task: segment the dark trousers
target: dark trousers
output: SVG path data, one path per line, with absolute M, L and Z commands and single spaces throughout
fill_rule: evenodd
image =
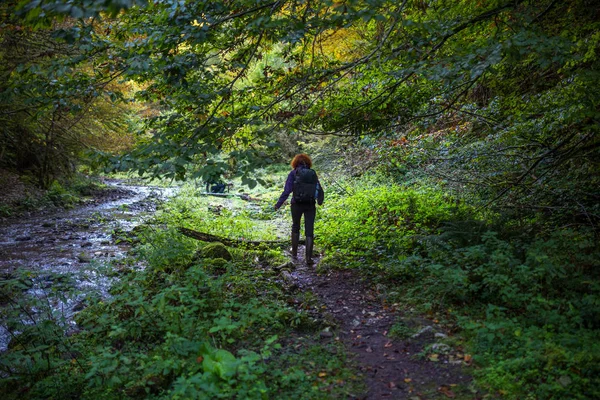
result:
M 314 224 L 316 213 L 316 208 L 314 203 L 295 203 L 291 205 L 292 223 L 292 233 L 300 233 L 300 224 L 302 215 L 304 215 L 305 233 L 306 237 L 314 237 Z

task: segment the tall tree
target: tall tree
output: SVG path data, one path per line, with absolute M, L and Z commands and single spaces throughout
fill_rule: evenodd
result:
M 85 16 L 102 17 L 101 10 L 134 7 L 105 23 L 105 31 L 94 35 L 111 45 L 124 76 L 143 86 L 136 98 L 153 103 L 158 111 L 147 119 L 145 130 L 149 133 L 143 146 L 119 161 L 121 167 L 136 167 L 142 172 L 184 178 L 194 163 L 205 165 L 195 175 L 207 177 L 228 166 L 211 161 L 211 154 L 228 152 L 239 167 L 259 165 L 273 153 L 273 133 L 296 132 L 313 135 L 368 136 L 395 140 L 406 137 L 394 152 L 414 164 L 461 185 L 473 184 L 489 202 L 524 202 L 533 207 L 576 207 L 590 219 L 597 213 L 589 208 L 597 204 L 598 160 L 598 37 L 599 6 L 592 0 L 546 1 L 505 0 L 481 1 L 298 0 L 294 1 L 155 1 L 135 6 L 132 1 L 108 1 L 89 9 L 90 1 L 48 2 L 31 1 L 30 14 L 42 9 L 73 13 L 74 7 Z M 68 4 L 68 11 L 61 11 L 59 4 Z
M 30 171 L 36 176 L 41 187 L 47 188 L 55 178 L 71 174 L 82 150 L 95 145 L 101 148 L 111 147 L 116 141 L 124 145 L 123 135 L 130 116 L 126 106 L 116 103 L 124 88 L 117 81 L 126 68 L 111 59 L 111 44 L 100 39 L 97 32 L 100 27 L 96 21 L 66 16 L 45 16 L 41 2 L 4 2 L 0 9 L 3 19 L 0 35 L 1 49 L 0 120 L 2 124 L 0 142 L 1 148 L 0 165 Z

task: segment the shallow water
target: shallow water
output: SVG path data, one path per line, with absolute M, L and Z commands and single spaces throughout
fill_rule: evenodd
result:
M 133 185 L 114 180 L 105 181 L 116 189 L 103 198 L 70 210 L 64 210 L 49 214 L 25 217 L 5 223 L 0 229 L 0 281 L 8 279 L 24 272 L 31 272 L 31 278 L 28 282 L 29 288 L 24 291 L 25 295 L 38 299 L 45 299 L 53 314 L 58 313 L 70 322 L 75 313 L 85 306 L 83 302 L 87 294 L 94 293 L 106 296 L 113 280 L 101 271 L 105 268 L 111 269 L 115 262 L 125 257 L 130 246 L 126 240 L 119 242 L 118 238 L 126 238 L 128 232 L 144 221 L 156 209 L 156 205 L 174 194 L 177 188 L 168 188 Z M 0 332 L 0 351 L 7 349 L 10 336 L 2 321 Z M 61 296 L 47 296 L 60 283 Z M 61 276 L 69 283 L 62 282 Z

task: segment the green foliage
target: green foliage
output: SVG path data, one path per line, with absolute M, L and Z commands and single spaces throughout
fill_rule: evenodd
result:
M 409 327 L 406 322 L 402 320 L 398 320 L 391 328 L 388 334 L 390 337 L 404 340 L 409 338 L 411 336 L 416 333 L 414 328 Z
M 281 263 L 282 251 L 226 249 L 222 244 L 203 245 L 176 232 L 183 213 L 198 221 L 213 215 L 216 220 L 227 225 L 248 214 L 234 207 L 218 216 L 205 206 L 217 202 L 222 206 L 253 207 L 249 202 L 233 202 L 228 199 L 198 198 L 185 190 L 164 207 L 153 226 L 138 230 L 139 243 L 135 250 L 144 266 L 119 275 L 111 289 L 109 297 L 88 294 L 85 302 L 90 305 L 76 315 L 77 332 L 65 335 L 71 325 L 58 312 L 38 322 L 39 314 L 26 314 L 34 307 L 46 316 L 53 298 L 68 292 L 61 286 L 38 298 L 29 299 L 20 295 L 34 284 L 29 276 L 7 280 L 0 285 L 2 299 L 9 298 L 20 305 L 2 309 L 6 329 L 16 336 L 0 363 L 0 390 L 7 399 L 27 399 L 72 397 L 89 399 L 136 398 L 243 398 L 248 399 L 289 398 L 313 399 L 342 398 L 360 391 L 360 380 L 354 373 L 341 345 L 333 343 L 328 345 L 317 344 L 313 338 L 322 328 L 306 310 L 313 307 L 292 307 L 288 292 L 270 263 Z M 221 258 L 194 258 L 198 248 L 205 251 L 219 249 L 219 254 L 229 254 L 228 260 Z M 22 315 L 30 315 L 36 323 L 32 324 Z M 201 201 L 205 207 L 191 211 Z M 168 214 L 167 209 L 181 211 Z
M 443 222 L 458 216 L 467 216 L 471 211 L 467 207 L 456 202 L 449 196 L 438 190 L 423 188 L 417 189 L 393 185 L 379 185 L 361 190 L 350 196 L 344 196 L 328 201 L 316 226 L 318 239 L 334 251 L 352 255 L 359 261 L 359 257 L 369 256 L 376 259 L 386 257 L 390 254 L 405 254 L 410 252 L 424 236 L 439 232 Z
M 46 198 L 50 200 L 54 205 L 67 208 L 73 207 L 79 200 L 76 196 L 66 189 L 57 181 L 53 181 L 48 190 L 46 194 Z
M 600 317 L 600 287 L 597 283 L 600 253 L 592 230 L 557 229 L 548 232 L 528 233 L 540 225 L 536 219 L 520 220 L 493 215 L 483 219 L 481 213 L 427 185 L 417 188 L 390 185 L 370 187 L 358 179 L 353 187 L 363 187 L 351 195 L 341 196 L 328 203 L 318 227 L 319 241 L 325 245 L 326 263 L 331 266 L 358 268 L 386 287 L 388 301 L 412 305 L 420 311 L 452 320 L 462 328 L 479 369 L 477 375 L 479 384 L 508 398 L 593 398 L 598 396 L 600 349 L 596 343 Z M 391 335 L 404 338 L 410 335 L 412 329 L 400 320 L 390 331 Z

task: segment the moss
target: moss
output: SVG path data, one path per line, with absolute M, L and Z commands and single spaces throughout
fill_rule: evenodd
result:
M 223 259 L 231 262 L 232 258 L 231 254 L 226 246 L 219 242 L 215 242 L 208 244 L 200 250 L 198 256 L 204 259 L 210 258 L 215 259 Z
M 203 268 L 208 272 L 213 274 L 220 275 L 224 274 L 227 270 L 228 261 L 222 258 L 214 258 L 212 259 L 208 259 L 204 260 Z

